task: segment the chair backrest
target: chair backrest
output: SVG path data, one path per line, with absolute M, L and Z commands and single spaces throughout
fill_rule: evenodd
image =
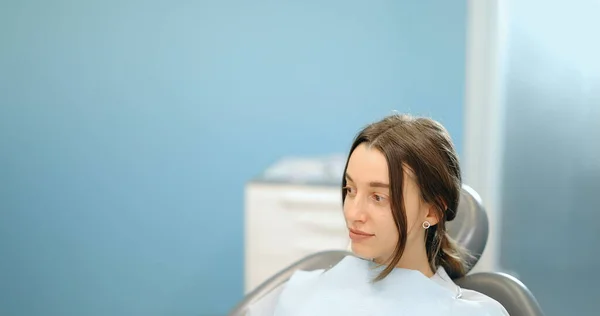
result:
M 484 250 L 488 239 L 489 231 L 489 227 L 488 218 L 484 208 L 480 197 L 475 190 L 468 186 L 463 184 L 460 197 L 457 215 L 453 221 L 447 222 L 447 229 L 449 234 L 458 244 L 462 246 L 471 254 L 472 258 L 466 258 L 471 268 L 476 264 Z
M 523 283 L 514 277 L 507 274 L 495 272 L 482 272 L 475 273 L 454 281 L 458 285 L 464 288 L 474 290 L 493 298 L 505 307 L 510 316 L 543 316 L 544 314 L 539 304 L 533 295 Z
M 541 309 L 533 296 L 523 284 L 514 278 L 504 274 L 494 273 L 477 273 L 455 281 L 464 288 L 476 290 L 497 300 L 505 307 L 511 316 L 543 316 Z M 478 261 L 485 247 L 488 236 L 488 219 L 478 194 L 470 186 L 463 185 L 461 195 L 458 212 L 456 218 L 447 224 L 449 235 L 472 254 L 470 261 L 471 267 Z M 286 282 L 296 270 L 310 271 L 320 269 L 327 269 L 335 265 L 346 256 L 352 254 L 345 251 L 325 251 L 311 255 L 300 260 L 273 276 L 247 295 L 233 310 L 230 316 L 240 316 L 245 315 L 247 308 L 262 297 Z

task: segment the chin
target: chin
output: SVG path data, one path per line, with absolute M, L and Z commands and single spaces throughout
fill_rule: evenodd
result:
M 372 250 L 368 248 L 363 245 L 357 244 L 353 242 L 351 245 L 351 249 L 354 255 L 360 258 L 366 259 L 370 260 L 376 257 L 376 256 Z

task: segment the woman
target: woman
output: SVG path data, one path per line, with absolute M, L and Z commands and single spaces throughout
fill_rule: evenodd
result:
M 416 118 L 405 115 L 392 115 L 368 126 L 359 133 L 351 147 L 342 182 L 342 195 L 344 214 L 355 256 L 348 256 L 335 266 L 327 270 L 296 272 L 287 283 L 271 293 L 250 308 L 249 315 L 345 315 L 491 315 L 509 315 L 501 305 L 485 295 L 458 287 L 451 279 L 463 277 L 467 268 L 464 259 L 468 255 L 455 244 L 446 232 L 446 222 L 455 219 L 461 188 L 461 177 L 459 163 L 452 141 L 445 128 L 437 122 L 427 118 Z

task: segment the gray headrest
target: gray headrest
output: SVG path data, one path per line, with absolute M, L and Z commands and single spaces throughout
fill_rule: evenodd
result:
M 469 264 L 471 267 L 475 265 L 481 256 L 486 245 L 488 237 L 489 229 L 488 217 L 482 204 L 480 197 L 475 190 L 468 186 L 463 184 L 460 197 L 457 215 L 453 221 L 447 222 L 447 229 L 450 236 L 461 245 L 467 249 L 473 257 L 468 259 Z

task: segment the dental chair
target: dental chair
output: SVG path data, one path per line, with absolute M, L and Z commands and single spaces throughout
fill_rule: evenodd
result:
M 523 283 L 514 277 L 507 274 L 496 272 L 469 273 L 463 278 L 454 280 L 456 284 L 464 288 L 474 290 L 484 294 L 496 300 L 503 305 L 511 316 L 544 316 L 542 310 L 534 296 Z M 484 250 L 488 237 L 488 218 L 482 205 L 479 195 L 469 186 L 463 185 L 461 195 L 457 217 L 452 221 L 447 223 L 449 234 L 460 244 L 470 251 L 472 258 L 468 259 L 471 267 L 476 264 Z M 230 316 L 244 316 L 249 306 L 286 282 L 296 270 L 303 270 L 308 271 L 320 269 L 327 269 L 335 265 L 345 257 L 352 254 L 345 251 L 332 250 L 317 253 L 302 259 L 281 271 L 247 294 L 241 302 L 231 311 Z

